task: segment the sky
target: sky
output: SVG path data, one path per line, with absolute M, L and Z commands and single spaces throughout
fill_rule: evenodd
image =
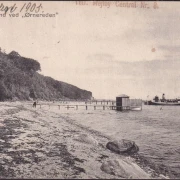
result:
M 5 49 L 7 54 L 13 50 L 17 51 L 22 56 L 32 58 L 41 63 L 41 74 L 52 77 L 58 80 L 72 84 L 82 89 L 90 90 L 95 98 L 106 99 L 113 99 L 120 94 L 126 94 L 133 98 L 152 98 L 156 95 L 161 96 L 163 92 L 169 98 L 180 97 L 180 82 L 179 80 L 180 74 L 179 70 L 180 66 L 180 37 L 180 2 L 146 2 L 148 8 L 141 8 L 141 2 L 136 2 L 136 8 L 130 7 L 122 7 L 116 2 L 111 2 L 110 7 L 105 6 L 108 2 L 102 2 L 104 6 L 98 6 L 92 2 L 86 2 L 87 5 L 81 5 L 75 1 L 63 2 L 45 2 L 35 1 L 37 7 L 41 3 L 43 8 L 38 13 L 51 14 L 56 14 L 55 17 L 21 17 L 25 15 L 24 9 L 20 14 L 19 11 L 26 2 L 1 2 L 5 6 L 11 6 L 16 4 L 17 8 L 15 14 L 19 13 L 19 17 L 9 17 L 9 11 L 4 18 L 0 16 L 0 35 L 1 49 Z M 154 5 L 158 5 L 158 8 L 154 9 Z

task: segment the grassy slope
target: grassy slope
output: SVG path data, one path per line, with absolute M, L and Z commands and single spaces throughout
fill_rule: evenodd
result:
M 24 100 L 28 100 L 31 98 L 36 98 L 44 100 L 56 100 L 60 98 L 77 99 L 91 99 L 92 93 L 88 91 L 80 89 L 78 87 L 62 82 L 55 80 L 52 78 L 41 75 L 36 71 L 40 70 L 40 65 L 37 61 L 19 56 L 15 55 L 8 55 L 0 52 L 0 101 L 4 100 L 13 99 Z

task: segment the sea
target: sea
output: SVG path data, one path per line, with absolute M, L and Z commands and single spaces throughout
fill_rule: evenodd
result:
M 85 106 L 79 106 L 77 111 L 75 107 L 68 109 L 64 107 L 66 106 L 60 107 L 59 113 L 64 116 L 69 118 L 74 121 L 86 127 L 100 132 L 104 135 L 109 137 L 109 136 L 113 139 L 126 139 L 134 141 L 138 145 L 139 149 L 139 154 L 157 165 L 161 166 L 162 165 L 167 167 L 173 174 L 174 178 L 180 178 L 180 106 L 153 106 L 143 105 L 142 111 L 127 111 L 121 112 L 114 110 L 107 109 L 105 110 L 101 107 L 97 107 L 96 111 L 93 106 L 88 106 L 88 110 L 86 110 Z M 53 107 L 51 107 L 52 112 L 53 111 Z M 78 104 L 76 103 L 70 103 L 73 104 Z M 57 107 L 55 107 L 57 111 Z

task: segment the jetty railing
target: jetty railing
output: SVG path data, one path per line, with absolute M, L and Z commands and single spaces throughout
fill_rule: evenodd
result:
M 132 107 L 141 106 L 142 104 L 142 100 L 140 99 L 122 99 L 122 106 L 128 106 Z
M 80 101 L 75 101 L 77 100 L 69 101 L 71 100 L 66 101 L 60 100 L 62 101 L 58 101 L 58 103 L 66 104 L 70 102 L 75 102 L 89 104 L 99 104 L 104 105 L 102 104 L 107 105 L 115 105 L 116 103 L 116 101 L 108 100 L 92 100 L 82 101 L 84 100 Z
M 98 107 L 101 107 L 103 111 L 104 110 L 108 110 L 107 109 L 111 110 L 115 110 L 116 108 L 116 106 L 99 105 L 82 105 L 80 104 L 76 105 L 78 104 L 73 105 L 73 104 L 66 105 L 60 104 L 62 105 L 47 104 L 37 104 L 37 107 L 38 105 L 41 109 L 43 105 L 44 106 L 49 106 L 49 108 L 53 106 L 59 107 L 58 108 L 59 110 L 63 107 L 68 109 L 73 108 L 77 110 L 81 108 L 79 107 L 84 107 L 85 110 L 92 109 L 97 110 Z
M 132 109 L 138 107 L 136 106 L 128 106 L 130 105 L 124 106 L 109 105 L 105 105 L 91 104 L 58 104 L 50 103 L 52 104 L 48 103 L 38 103 L 36 106 L 40 108 L 40 109 L 46 106 L 50 109 L 52 107 L 57 107 L 59 110 L 64 109 L 70 110 L 68 109 L 81 110 L 79 109 L 84 110 L 82 109 L 87 110 L 118 110 L 120 108 L 122 110 L 134 110 Z M 142 110 L 142 104 L 141 106 L 137 106 L 141 109 L 138 110 Z

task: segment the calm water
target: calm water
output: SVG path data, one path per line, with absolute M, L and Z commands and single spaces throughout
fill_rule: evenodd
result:
M 60 113 L 83 125 L 95 130 L 102 132 L 105 135 L 111 136 L 115 139 L 123 139 L 121 138 L 132 140 L 136 142 L 140 149 L 139 153 L 147 158 L 153 160 L 157 165 L 162 164 L 168 166 L 171 170 L 175 172 L 177 177 L 180 177 L 180 107 L 163 107 L 162 111 L 159 106 L 144 106 L 142 111 L 119 112 L 112 110 L 102 110 L 102 108 L 98 110 L 89 109 L 85 111 L 85 107 L 82 107 L 78 110 L 71 109 L 69 110 L 65 109 L 61 109 Z

